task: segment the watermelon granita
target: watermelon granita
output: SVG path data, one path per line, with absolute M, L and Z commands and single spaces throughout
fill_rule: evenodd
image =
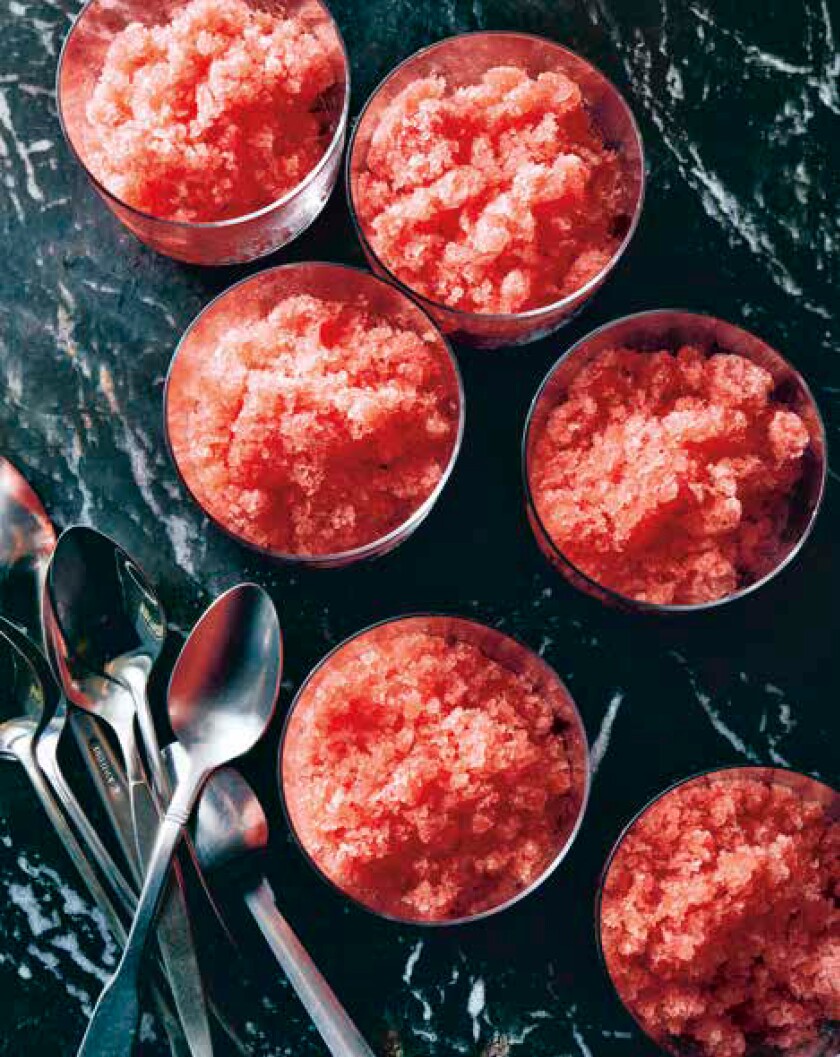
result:
M 810 434 L 801 416 L 775 399 L 772 374 L 742 356 L 722 353 L 706 357 L 698 348 L 685 346 L 675 354 L 619 348 L 602 350 L 581 369 L 533 437 L 528 468 L 531 495 L 542 526 L 560 553 L 594 581 L 626 597 L 656 604 L 699 604 L 722 598 L 770 573 L 786 551 L 792 494 L 801 476 Z
M 583 807 L 586 747 L 572 703 L 564 692 L 539 690 L 531 678 L 514 672 L 470 641 L 422 624 L 444 618 L 406 618 L 368 631 L 344 646 L 318 670 L 297 701 L 284 742 L 281 772 L 288 811 L 299 840 L 321 871 L 346 893 L 372 909 L 392 917 L 420 921 L 443 921 L 471 916 L 501 905 L 536 881 L 568 843 Z
M 370 544 L 404 524 L 434 493 L 452 459 L 459 431 L 460 397 L 458 378 L 448 350 L 433 327 L 391 321 L 372 311 L 365 299 L 333 300 L 303 294 L 284 297 L 268 311 L 244 308 L 242 317 L 214 327 L 212 338 L 186 339 L 173 363 L 167 394 L 167 422 L 173 455 L 187 486 L 206 511 L 227 530 L 251 544 L 286 555 L 333 555 Z
M 671 1052 L 710 1057 L 788 1056 L 824 1057 L 837 1052 L 840 993 L 840 823 L 824 802 L 772 779 L 738 769 L 687 782 L 663 796 L 632 826 L 613 857 L 604 883 L 601 911 L 601 937 L 606 964 L 619 995 L 645 1030 Z
M 288 15 L 281 6 L 264 9 L 244 0 L 189 0 L 160 25 L 128 24 L 110 43 L 99 79 L 87 106 L 87 160 L 90 171 L 111 194 L 132 207 L 159 218 L 190 222 L 217 221 L 246 215 L 273 202 L 298 186 L 320 161 L 334 132 L 321 105 L 326 94 L 343 80 L 343 52 L 337 32 L 322 6 L 310 0 Z
M 606 145 L 588 110 L 580 86 L 561 72 L 547 71 L 534 76 L 515 64 L 489 68 L 476 83 L 453 85 L 442 75 L 417 77 L 385 107 L 373 131 L 364 166 L 354 182 L 354 202 L 362 229 L 376 257 L 404 284 L 433 302 L 470 313 L 514 314 L 548 305 L 576 292 L 608 266 L 628 229 L 636 195 L 620 152 Z

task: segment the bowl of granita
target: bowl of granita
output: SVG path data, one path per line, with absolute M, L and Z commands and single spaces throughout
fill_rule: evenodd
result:
M 540 886 L 564 859 L 580 827 L 589 791 L 588 745 L 580 715 L 562 680 L 542 658 L 508 635 L 466 618 L 428 614 L 394 618 L 357 633 L 330 653 L 303 683 L 287 717 L 280 748 L 281 793 L 290 827 L 308 861 L 322 877 L 358 905 L 388 919 L 422 925 L 452 925 L 481 919 L 510 907 Z
M 755 335 L 711 316 L 661 309 L 630 316 L 604 326 L 578 342 L 552 368 L 532 403 L 523 441 L 523 474 L 528 516 L 538 544 L 550 561 L 572 584 L 606 603 L 636 612 L 687 613 L 716 607 L 758 590 L 793 560 L 812 530 L 823 496 L 827 474 L 825 433 L 819 410 L 805 381 L 781 355 Z
M 346 134 L 349 103 L 349 64 L 338 26 L 321 0 L 87 0 L 76 19 L 60 54 L 57 84 L 58 110 L 65 138 L 102 199 L 123 224 L 151 249 L 185 262 L 207 265 L 238 263 L 259 258 L 289 243 L 319 215 L 336 183 Z
M 785 769 L 749 766 L 711 771 L 679 783 L 655 799 L 627 827 L 608 860 L 598 899 L 598 934 L 604 965 L 620 1000 L 644 1032 L 666 1052 L 677 1057 L 837 1057 L 840 1040 L 840 795 L 821 781 Z
M 364 271 L 334 264 L 306 263 L 275 267 L 241 281 L 211 302 L 187 329 L 173 357 L 165 389 L 165 428 L 171 456 L 187 490 L 216 525 L 255 550 L 283 561 L 316 567 L 336 567 L 384 554 L 405 540 L 429 514 L 455 465 L 464 427 L 463 389 L 456 362 L 444 338 L 422 310 L 391 285 Z
M 448 38 L 415 54 L 394 70 L 371 96 L 355 127 L 348 156 L 347 189 L 357 232 L 371 266 L 399 283 L 420 300 L 446 333 L 464 343 L 487 348 L 528 343 L 552 331 L 572 317 L 602 284 L 629 244 L 641 214 L 644 188 L 644 159 L 640 135 L 631 111 L 614 85 L 587 61 L 548 39 L 512 32 L 479 32 Z

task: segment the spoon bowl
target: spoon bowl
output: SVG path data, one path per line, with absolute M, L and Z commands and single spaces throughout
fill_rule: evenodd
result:
M 269 829 L 267 817 L 258 797 L 244 777 L 234 768 L 222 768 L 213 774 L 206 785 L 197 809 L 195 829 L 195 846 L 200 865 L 210 874 L 244 863 L 268 847 Z
M 0 610 L 14 622 L 34 632 L 39 626 L 38 608 L 46 569 L 56 538 L 54 529 L 37 495 L 22 474 L 5 458 L 0 455 Z
M 45 605 L 53 633 L 50 637 L 51 656 L 64 678 L 72 702 L 90 712 L 103 697 L 111 698 L 109 682 L 126 685 L 134 694 L 144 741 L 151 737 L 146 729 L 151 721 L 145 719 L 145 684 L 166 642 L 167 626 L 163 608 L 139 567 L 123 549 L 107 535 L 85 526 L 73 526 L 60 535 L 48 572 Z
M 311 1018 L 333 1057 L 374 1057 L 373 1053 L 313 960 L 277 907 L 271 886 L 259 868 L 260 853 L 266 849 L 269 837 L 268 820 L 257 795 L 243 776 L 235 769 L 226 767 L 215 771 L 205 786 L 196 815 L 196 850 L 202 865 L 208 872 L 234 874 L 244 890 L 245 903 L 266 942 Z
M 169 685 L 169 714 L 172 730 L 194 766 L 209 771 L 247 752 L 263 734 L 273 714 L 282 666 L 282 638 L 274 607 L 268 595 L 255 584 L 243 584 L 223 594 L 202 616 L 183 648 L 174 668 Z
M 24 634 L 10 620 L 0 617 L 0 685 L 3 691 L 0 695 L 0 726 L 4 727 L 9 723 L 25 720 L 37 735 L 46 725 L 55 709 L 58 697 L 47 665 L 43 657 Z

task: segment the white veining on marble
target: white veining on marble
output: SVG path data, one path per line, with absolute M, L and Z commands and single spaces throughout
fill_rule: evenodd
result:
M 467 1011 L 472 1023 L 473 1040 L 477 1042 L 481 1034 L 481 1023 L 480 1019 L 485 1012 L 487 1003 L 485 982 L 482 977 L 476 977 L 472 984 L 467 1001 Z
M 732 176 L 712 159 L 708 144 L 701 149 L 690 132 L 696 86 L 686 84 L 683 74 L 671 63 L 663 79 L 659 54 L 681 54 L 672 42 L 668 0 L 661 0 L 660 26 L 624 27 L 603 0 L 594 0 L 588 9 L 594 20 L 606 27 L 617 47 L 633 91 L 672 157 L 682 180 L 696 193 L 707 215 L 760 259 L 774 282 L 802 308 L 824 320 L 833 320 L 832 303 L 819 297 L 800 270 L 826 268 L 840 240 L 840 218 L 830 199 L 826 197 L 821 224 L 827 253 L 814 259 L 814 244 L 810 240 L 807 255 L 792 254 L 777 232 L 795 247 L 801 240 L 803 224 L 813 229 L 813 219 L 803 212 L 795 225 L 784 217 L 785 211 L 768 207 L 763 200 L 762 175 L 758 173 L 748 195 L 730 186 Z M 805 0 L 807 62 L 790 61 L 745 40 L 701 3 L 690 4 L 688 10 L 697 21 L 698 36 L 713 69 L 721 41 L 734 48 L 741 63 L 753 69 L 757 77 L 795 79 L 796 90 L 787 85 L 787 96 L 776 116 L 777 132 L 780 164 L 787 164 L 788 153 L 783 151 L 791 139 L 807 133 L 820 105 L 840 114 L 840 53 L 835 49 L 832 17 L 824 0 Z M 800 190 L 810 184 L 809 155 L 797 148 L 790 174 Z
M 425 1024 L 432 1020 L 433 1013 L 432 1007 L 421 988 L 413 986 L 412 982 L 416 968 L 423 952 L 424 944 L 422 939 L 417 941 L 410 952 L 405 964 L 402 976 L 403 981 L 409 988 L 411 995 L 420 1004 L 422 1017 Z
M 740 754 L 753 763 L 761 762 L 759 754 L 737 733 L 729 727 L 712 701 L 711 695 L 701 686 L 696 672 L 692 669 L 685 656 L 676 651 L 671 651 L 671 655 L 679 664 L 686 674 L 696 702 L 700 707 L 717 733 L 727 741 Z
M 415 968 L 421 956 L 423 949 L 423 940 L 418 940 L 412 949 L 405 964 L 402 977 L 405 984 L 410 985 Z
M 614 723 L 624 700 L 624 691 L 617 690 L 610 700 L 603 718 L 599 732 L 590 749 L 590 760 L 591 774 L 594 779 L 598 771 L 609 747 Z
M 15 152 L 22 165 L 24 174 L 23 186 L 30 199 L 37 203 L 43 202 L 45 197 L 37 179 L 36 171 L 31 158 L 31 148 L 27 148 L 23 142 L 13 123 L 11 112 L 5 92 L 0 91 L 0 128 L 7 135 L 13 146 Z
M 671 655 L 678 663 L 687 676 L 694 698 L 717 733 L 750 763 L 773 764 L 784 767 L 794 766 L 791 759 L 782 749 L 783 743 L 796 729 L 797 723 L 794 717 L 794 708 L 784 689 L 771 682 L 756 683 L 748 672 L 739 672 L 737 686 L 716 702 L 702 685 L 698 674 L 681 653 L 672 650 Z M 761 700 L 764 704 L 756 725 L 754 717 L 741 717 L 743 721 L 755 730 L 755 739 L 751 739 L 734 728 L 741 712 L 738 707 L 737 692 L 739 686 L 749 701 Z
M 19 976 L 28 981 L 45 975 L 56 979 L 85 1016 L 92 1011 L 92 995 L 97 994 L 115 966 L 117 949 L 100 912 L 56 869 L 32 858 L 23 851 L 8 855 L 15 850 L 11 835 L 4 831 L 2 840 L 6 859 L 0 873 L 0 888 L 7 911 L 4 923 L 4 934 L 16 936 L 26 952 L 26 961 L 20 963 Z
M 572 1020 L 571 1025 L 572 1035 L 579 1050 L 582 1057 L 593 1057 L 592 1051 L 589 1047 L 579 1027 Z
M 122 421 L 123 451 L 128 457 L 133 479 L 146 505 L 163 528 L 170 542 L 175 559 L 179 567 L 195 579 L 199 573 L 196 561 L 201 552 L 200 536 L 195 529 L 193 520 L 171 511 L 169 504 L 164 505 L 156 495 L 157 474 L 152 464 L 156 447 L 148 435 L 140 431 L 133 431 L 123 416 Z

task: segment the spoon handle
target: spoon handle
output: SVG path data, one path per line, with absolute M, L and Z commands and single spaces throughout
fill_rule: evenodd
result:
M 88 856 L 97 863 L 117 900 L 120 907 L 125 913 L 130 913 L 134 903 L 134 894 L 80 804 L 65 777 L 57 757 L 58 739 L 48 728 L 35 743 L 35 756 L 42 772 L 47 779 L 85 847 Z
M 122 765 L 95 718 L 80 710 L 72 709 L 67 721 L 73 732 L 74 738 L 114 830 L 124 856 L 141 883 L 142 875 L 137 865 L 137 852 L 134 840 L 128 784 Z M 154 989 L 152 994 L 158 1015 L 166 1031 L 171 1048 L 176 1057 L 193 1057 L 193 1049 L 186 1040 L 180 1022 L 163 999 L 159 989 Z M 247 1045 L 239 1037 L 226 1014 L 207 996 L 208 1009 L 237 1052 L 245 1057 L 249 1052 Z M 182 981 L 188 980 L 187 974 L 196 971 L 189 965 L 184 965 L 179 973 Z M 130 891 L 129 913 L 133 915 L 137 901 L 136 892 Z M 158 933 L 159 937 L 163 926 L 162 919 L 165 909 L 159 918 Z M 113 907 L 110 914 L 103 908 L 109 920 L 113 913 Z M 39 755 L 40 741 L 36 746 L 36 755 Z
M 77 746 L 104 808 L 110 820 L 121 851 L 128 863 L 132 878 L 139 886 L 142 881 L 133 834 L 132 814 L 127 781 L 122 768 L 96 719 L 83 711 L 73 708 L 70 712 L 68 722 Z
M 176 862 L 173 867 L 172 883 L 165 885 L 166 894 L 157 930 L 160 949 L 172 988 L 176 1006 L 194 1057 L 207 1057 L 212 1051 L 212 1038 L 209 1025 L 206 997 L 203 987 L 180 869 Z M 149 785 L 143 780 L 139 781 L 129 775 L 129 793 L 140 861 L 150 871 L 162 828 L 159 808 Z M 168 866 L 163 878 L 169 879 Z
M 333 1057 L 376 1057 L 302 944 L 277 908 L 272 890 L 267 880 L 263 879 L 258 886 L 245 895 L 246 903 L 255 921 Z
M 119 678 L 131 696 L 134 704 L 134 708 L 141 739 L 147 760 L 151 784 L 156 796 L 168 803 L 172 789 L 162 755 L 148 697 L 148 676 L 137 671 L 134 667 L 127 665 L 121 669 Z
M 110 899 L 68 825 L 64 816 L 38 766 L 31 740 L 23 740 L 15 745 L 17 758 L 23 767 L 43 808 L 88 891 L 103 914 L 109 928 L 118 944 L 122 946 L 126 941 L 126 930 Z M 190 1052 L 180 1025 L 170 1010 L 157 986 L 151 991 L 155 1009 L 164 1027 L 170 1046 L 175 1057 L 190 1057 Z
M 16 742 L 14 746 L 15 755 L 23 767 L 32 786 L 43 808 L 82 880 L 93 898 L 103 910 L 109 927 L 118 942 L 123 943 L 126 937 L 125 929 L 110 899 L 55 799 L 51 789 L 37 765 L 32 737 L 26 737 Z
M 160 825 L 134 918 L 122 956 L 116 972 L 100 996 L 78 1053 L 78 1057 L 131 1057 L 140 1013 L 138 989 L 144 953 L 166 886 L 173 857 L 182 834 L 188 812 L 173 806 Z M 208 1055 L 212 1053 L 212 1047 L 204 1052 Z

